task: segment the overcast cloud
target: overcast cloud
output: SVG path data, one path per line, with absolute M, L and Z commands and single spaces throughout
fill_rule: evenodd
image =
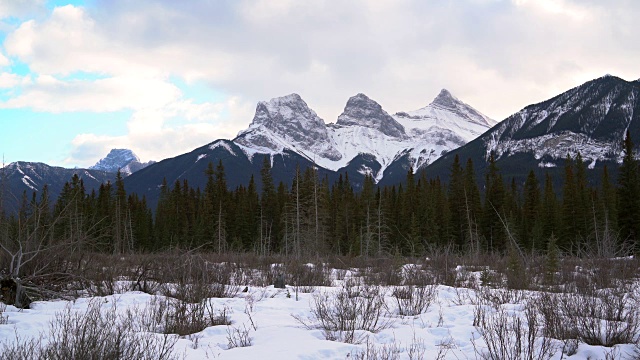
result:
M 145 160 L 177 155 L 219 138 L 230 138 L 249 125 L 256 102 L 296 92 L 327 122 L 334 122 L 349 97 L 361 91 L 380 103 L 389 112 L 418 109 L 428 104 L 443 87 L 490 117 L 501 120 L 530 103 L 541 101 L 608 72 L 629 80 L 640 78 L 640 30 L 636 23 L 640 15 L 640 2 L 632 0 L 600 1 L 545 0 L 375 1 L 218 0 L 163 1 L 94 0 L 88 7 L 64 6 L 42 14 L 43 1 L 19 0 L 20 6 L 0 6 L 0 18 L 22 17 L 25 21 L 11 25 L 0 52 L 0 87 L 20 87 L 11 98 L 0 104 L 3 108 L 27 108 L 47 112 L 132 110 L 127 134 L 116 138 L 88 133 L 76 136 L 68 164 L 91 164 L 113 147 L 130 147 Z M 187 84 L 204 84 L 220 97 L 195 101 L 175 81 Z M 26 63 L 32 73 L 28 75 L 16 75 L 6 68 L 11 60 Z

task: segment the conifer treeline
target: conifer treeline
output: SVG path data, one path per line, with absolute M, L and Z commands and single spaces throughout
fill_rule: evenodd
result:
M 136 251 L 152 252 L 175 247 L 221 252 L 234 251 L 303 256 L 331 254 L 376 256 L 386 254 L 419 255 L 432 246 L 450 246 L 459 251 L 506 251 L 517 243 L 521 251 L 545 251 L 551 238 L 562 251 L 577 254 L 605 246 L 634 245 L 640 231 L 640 175 L 631 140 L 627 132 L 624 159 L 617 184 L 612 184 L 606 166 L 598 189 L 589 187 L 586 176 L 586 165 L 580 155 L 566 158 L 561 196 L 557 197 L 550 175 L 539 180 L 532 170 L 522 185 L 513 180 L 505 182 L 492 156 L 485 174 L 476 175 L 471 159 L 462 164 L 457 155 L 452 165 L 449 184 L 408 171 L 405 183 L 395 186 L 377 187 L 371 176 L 366 176 L 362 190 L 356 193 L 346 173 L 333 185 L 325 178 L 320 179 L 313 168 L 297 169 L 290 186 L 273 183 L 269 158 L 265 156 L 259 180 L 250 178 L 248 185 L 228 190 L 223 163 L 210 164 L 206 172 L 207 182 L 204 189 L 194 188 L 185 180 L 169 184 L 164 181 L 154 217 L 144 198 L 126 193 L 120 173 L 114 184 L 103 184 L 98 191 L 86 195 L 82 180 L 75 176 L 66 184 L 52 209 L 46 187 L 38 198 L 34 192 L 30 201 L 24 193 L 20 213 L 5 220 L 10 224 L 9 232 L 17 235 L 40 232 L 47 242 L 71 241 L 77 249 L 117 253 Z M 485 188 L 478 188 L 477 176 L 484 176 Z

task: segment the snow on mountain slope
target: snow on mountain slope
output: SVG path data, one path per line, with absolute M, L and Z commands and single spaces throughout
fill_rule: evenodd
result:
M 336 125 L 345 127 L 348 126 L 357 126 L 372 129 L 392 138 L 403 139 L 407 138 L 404 127 L 400 124 L 384 110 L 378 103 L 361 93 L 359 93 L 349 99 L 342 114 L 338 118 Z
M 445 153 L 461 146 L 478 137 L 498 122 L 487 117 L 455 97 L 447 89 L 442 89 L 438 96 L 427 106 L 414 111 L 395 113 L 394 118 L 403 126 L 413 141 L 413 146 L 411 150 L 411 157 L 414 161 L 414 168 L 419 168 L 432 162 Z
M 145 167 L 154 163 L 153 161 L 142 163 L 136 154 L 132 151 L 128 149 L 112 149 L 106 157 L 101 159 L 94 165 L 88 169 L 97 170 L 116 173 L 119 169 L 123 175 L 127 176 Z
M 372 175 L 379 181 L 382 177 L 385 169 L 402 156 L 408 153 L 414 169 L 430 163 L 445 153 L 467 143 L 489 129 L 495 122 L 454 97 L 446 90 L 442 90 L 431 104 L 418 110 L 390 115 L 376 102 L 363 94 L 357 94 L 349 99 L 342 114 L 338 117 L 337 122 L 326 125 L 297 94 L 290 95 L 259 103 L 252 123 L 248 129 L 241 132 L 234 140 L 250 158 L 255 153 L 277 154 L 288 149 L 304 156 L 323 168 L 335 171 L 345 167 L 360 154 L 370 154 L 380 166 Z
M 298 94 L 291 94 L 286 96 L 272 99 L 268 102 L 258 102 L 254 118 L 248 129 L 240 132 L 234 140 L 236 144 L 240 145 L 250 153 L 258 152 L 263 153 L 280 153 L 286 148 L 312 158 L 317 157 L 339 162 L 342 156 L 333 146 L 324 121 L 312 110 L 307 105 Z
M 493 151 L 498 159 L 506 154 L 525 153 L 533 153 L 536 159 L 540 160 L 539 166 L 550 166 L 549 159 L 564 159 L 569 153 L 573 156 L 579 152 L 585 160 L 593 166 L 596 161 L 611 160 L 622 161 L 622 140 L 627 129 L 638 129 L 640 125 L 637 120 L 640 110 L 640 85 L 636 82 L 629 82 L 611 75 L 607 75 L 574 88 L 546 101 L 529 106 L 508 118 L 495 128 L 483 140 L 487 155 Z

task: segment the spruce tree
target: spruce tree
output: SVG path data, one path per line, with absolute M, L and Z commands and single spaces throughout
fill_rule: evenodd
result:
M 276 238 L 280 232 L 280 221 L 281 211 L 277 199 L 277 195 L 271 171 L 271 165 L 270 156 L 263 157 L 263 165 L 260 172 L 261 176 L 262 191 L 260 201 L 260 217 L 259 240 L 259 253 L 266 254 L 275 250 Z
M 526 179 L 523 191 L 524 193 L 521 219 L 520 234 L 520 240 L 525 248 L 530 250 L 537 249 L 541 249 L 542 244 L 539 224 L 541 220 L 541 201 L 539 184 L 534 172 L 531 170 Z
M 547 172 L 545 175 L 545 180 L 542 204 L 542 237 L 545 242 L 553 235 L 556 236 L 560 231 L 558 216 L 558 201 L 553 186 L 553 182 L 550 174 Z
M 226 208 L 228 201 L 228 192 L 224 167 L 220 159 L 215 171 L 215 189 L 213 194 L 214 218 L 214 248 L 220 253 L 227 250 Z
M 585 249 L 587 245 L 587 239 L 596 237 L 591 236 L 594 228 L 593 221 L 593 209 L 591 195 L 591 191 L 589 188 L 586 173 L 586 165 L 583 160 L 582 155 L 578 152 L 575 161 L 575 170 L 576 202 L 576 222 L 578 238 L 579 241 L 578 246 L 581 251 Z
M 616 187 L 612 183 L 609 174 L 608 168 L 605 164 L 603 171 L 600 190 L 598 196 L 598 201 L 599 207 L 598 218 L 600 221 L 597 226 L 605 236 L 616 233 L 618 228 L 618 216 Z
M 448 192 L 449 208 L 450 220 L 449 225 L 452 242 L 456 248 L 462 250 L 465 246 L 465 239 L 467 227 L 467 207 L 465 189 L 464 176 L 458 155 L 456 153 L 451 168 Z
M 637 251 L 638 239 L 640 235 L 640 178 L 638 166 L 638 162 L 635 158 L 634 146 L 628 129 L 623 144 L 623 160 L 619 170 L 618 181 L 618 221 L 620 230 L 620 234 L 623 240 L 633 242 L 636 246 Z
M 569 154 L 565 160 L 565 174 L 563 187 L 561 215 L 562 223 L 562 230 L 558 242 L 558 246 L 563 249 L 571 249 L 575 255 L 577 249 L 576 247 L 580 234 L 579 230 L 578 193 L 574 172 L 573 160 Z
M 503 180 L 495 161 L 494 153 L 492 152 L 490 156 L 488 169 L 486 174 L 485 187 L 485 200 L 483 210 L 483 232 L 484 236 L 487 241 L 489 250 L 502 252 L 506 251 L 506 233 L 501 218 L 506 218 L 504 211 L 505 195 L 505 190 Z
M 473 162 L 471 158 L 468 158 L 464 171 L 464 184 L 465 204 L 466 212 L 468 213 L 467 226 L 467 232 L 473 232 L 471 228 L 477 227 L 477 223 L 480 216 L 482 206 L 481 201 L 480 192 L 478 188 Z

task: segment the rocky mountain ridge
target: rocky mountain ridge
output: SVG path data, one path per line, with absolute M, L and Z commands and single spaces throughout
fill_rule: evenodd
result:
M 562 172 L 567 156 L 575 159 L 578 152 L 589 169 L 593 171 L 590 176 L 592 183 L 596 184 L 605 165 L 607 165 L 611 176 L 615 174 L 617 166 L 622 160 L 622 143 L 627 129 L 637 145 L 640 138 L 640 81 L 629 81 L 610 75 L 606 75 L 573 88 L 542 102 L 530 105 L 510 116 L 476 139 L 444 156 L 426 169 L 429 174 L 446 178 L 453 160 L 456 155 L 463 161 L 469 157 L 477 166 L 477 171 L 482 172 L 492 152 L 498 166 L 517 181 L 523 181 L 528 171 L 534 169 L 541 177 L 546 172 L 554 175 L 555 181 L 559 181 L 564 176 Z
M 443 154 L 465 144 L 490 128 L 496 122 L 454 97 L 444 88 L 433 102 L 418 110 L 390 115 L 378 103 L 361 93 L 352 97 L 347 101 L 344 110 L 335 123 L 325 124 L 297 93 L 259 103 L 253 120 L 248 129 L 240 132 L 232 141 L 240 146 L 249 158 L 256 154 L 280 155 L 286 149 L 305 157 L 317 165 L 333 171 L 348 167 L 356 159 L 361 159 L 361 155 L 366 155 L 367 161 L 355 170 L 363 174 L 370 174 L 379 182 L 385 175 L 385 170 L 401 158 L 405 168 L 416 168 L 429 164 Z
M 112 149 L 105 158 L 100 159 L 97 163 L 88 169 L 115 173 L 119 170 L 123 176 L 128 176 L 135 172 L 155 163 L 155 161 L 151 161 L 143 163 L 141 162 L 139 157 L 130 149 Z

